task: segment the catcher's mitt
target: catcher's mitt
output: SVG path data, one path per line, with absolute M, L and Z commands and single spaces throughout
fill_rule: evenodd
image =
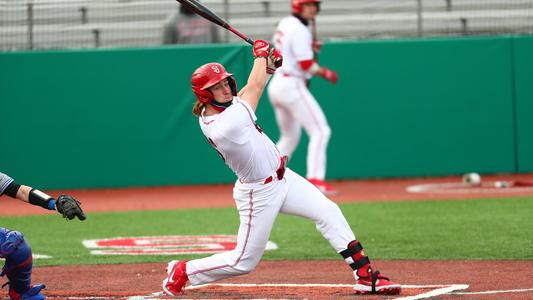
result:
M 71 220 L 76 217 L 80 220 L 85 221 L 86 217 L 81 207 L 81 203 L 73 197 L 69 195 L 61 195 L 57 198 L 56 205 L 57 211 L 62 214 L 64 218 Z

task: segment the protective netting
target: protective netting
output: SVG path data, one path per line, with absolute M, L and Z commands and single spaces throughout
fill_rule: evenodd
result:
M 0 51 L 36 49 L 157 46 L 163 43 L 163 28 L 166 20 L 179 10 L 179 4 L 172 0 L 0 0 Z M 320 13 L 317 19 L 319 39 L 355 39 L 440 36 L 444 35 L 533 34 L 533 0 L 323 0 Z M 261 38 L 270 39 L 276 24 L 282 17 L 290 13 L 290 0 L 202 0 L 204 4 L 233 26 L 253 39 Z M 219 32 L 222 42 L 234 42 L 239 38 L 221 28 Z

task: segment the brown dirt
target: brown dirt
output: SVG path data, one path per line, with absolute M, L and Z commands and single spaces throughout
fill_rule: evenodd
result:
M 47 191 L 52 197 L 63 193 L 75 195 L 83 204 L 84 210 L 88 212 L 140 210 L 156 210 L 190 208 L 230 207 L 235 205 L 232 196 L 232 185 L 211 185 L 207 186 L 176 186 L 141 188 L 131 188 Z M 447 193 L 410 193 L 405 190 L 407 186 L 426 183 L 461 182 L 458 176 L 435 178 L 419 178 L 375 180 L 339 181 L 330 182 L 340 191 L 338 195 L 329 198 L 338 203 L 353 202 L 398 201 L 411 201 L 434 199 L 454 199 L 493 198 L 505 196 L 528 196 L 533 195 L 533 191 L 507 193 L 503 194 L 495 190 L 491 192 L 461 194 Z M 0 201 L 0 216 L 46 214 L 55 214 L 39 207 L 28 205 L 24 202 L 5 199 L 8 201 Z M 533 182 L 533 174 L 517 174 L 513 175 L 501 175 L 483 176 L 483 181 L 512 180 L 521 180 Z
M 108 265 L 80 265 L 45 267 L 37 267 L 34 271 L 33 281 L 47 283 L 46 295 L 53 299 L 64 299 L 74 296 L 105 299 L 115 299 L 146 295 L 161 291 L 160 285 L 165 276 L 165 265 L 160 263 L 150 264 Z M 422 285 L 467 284 L 471 287 L 466 292 L 521 289 L 533 289 L 529 279 L 533 277 L 533 261 L 404 261 L 375 261 L 375 266 L 388 276 L 404 285 Z M 87 212 L 220 207 L 233 205 L 230 185 L 201 186 L 61 191 L 75 195 L 83 202 L 83 206 Z M 308 284 L 312 283 L 335 284 L 353 284 L 352 274 L 342 260 L 334 261 L 264 261 L 250 274 L 218 282 L 223 283 L 281 283 Z M 485 193 L 451 194 L 429 193 L 412 194 L 405 191 L 406 186 L 430 182 L 459 182 L 459 177 L 442 178 L 344 181 L 332 183 L 342 192 L 331 199 L 336 202 L 422 200 L 433 199 L 461 199 L 487 197 L 502 197 L 501 193 Z M 349 287 L 326 288 L 322 287 L 212 287 L 185 291 L 184 298 L 194 298 L 241 299 L 245 298 L 340 299 L 355 297 Z M 1 199 L 0 204 L 0 216 L 42 214 L 51 213 L 21 202 Z M 533 299 L 533 291 L 516 293 L 486 294 L 479 295 L 465 294 L 439 296 L 438 299 Z M 516 175 L 483 176 L 484 180 L 524 180 L 533 181 L 533 174 Z M 421 288 L 405 288 L 400 297 L 412 296 L 432 290 Z M 390 299 L 396 297 L 386 296 L 357 296 L 358 299 Z M 532 196 L 531 192 L 507 193 L 503 196 Z M 60 192 L 48 191 L 52 196 Z
M 533 275 L 533 261 L 375 261 L 374 265 L 390 277 L 400 281 L 402 285 L 424 285 L 469 284 L 469 292 L 480 291 L 522 289 L 533 288 L 529 280 Z M 160 290 L 160 285 L 165 276 L 165 264 L 157 263 L 148 264 L 114 265 L 84 265 L 45 267 L 37 268 L 34 274 L 34 282 L 47 282 L 47 295 L 55 298 L 59 296 L 89 296 L 112 297 L 149 295 Z M 353 276 L 342 260 L 327 261 L 262 261 L 254 272 L 247 275 L 224 280 L 217 283 L 259 284 L 270 283 L 318 284 L 353 284 Z M 254 288 L 221 287 L 186 290 L 182 298 L 212 298 L 243 299 L 256 298 L 327 299 L 335 298 L 342 299 L 355 298 L 351 288 L 324 288 L 320 287 L 302 288 L 287 287 L 283 288 L 270 287 Z M 491 299 L 525 299 L 533 297 L 533 291 L 526 293 L 510 293 L 493 295 Z M 414 289 L 408 288 L 403 290 L 401 296 L 411 296 L 431 289 Z M 375 299 L 392 298 L 382 296 L 357 296 L 358 299 Z M 469 299 L 476 296 L 449 296 L 461 299 Z M 490 295 L 483 295 L 483 299 L 487 299 Z

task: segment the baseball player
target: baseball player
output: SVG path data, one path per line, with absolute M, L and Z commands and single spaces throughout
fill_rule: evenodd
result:
M 46 287 L 42 284 L 31 285 L 32 261 L 32 251 L 28 243 L 21 232 L 15 231 L 0 227 L 0 258 L 5 258 L 5 263 L 1 271 L 0 276 L 7 276 L 8 280 L 9 289 L 8 293 L 11 300 L 25 299 L 30 300 L 39 300 L 46 299 L 44 295 L 39 292 Z M 61 195 L 56 199 L 40 191 L 29 186 L 17 184 L 13 179 L 5 174 L 0 172 L 0 196 L 4 195 L 35 205 L 51 210 L 56 210 L 66 218 L 70 220 L 77 217 L 81 220 L 85 220 L 86 216 L 80 206 L 79 202 L 71 196 L 65 195 Z
M 319 104 L 307 87 L 307 83 L 312 76 L 320 76 L 334 84 L 338 78 L 337 73 L 323 66 L 320 66 L 314 58 L 314 50 L 318 50 L 318 43 L 312 39 L 312 35 L 308 27 L 309 22 L 313 22 L 319 10 L 320 0 L 292 0 L 292 15 L 284 18 L 279 23 L 273 37 L 274 46 L 283 56 L 284 62 L 282 67 L 276 71 L 268 88 L 268 95 L 274 111 L 280 132 L 280 138 L 276 145 L 282 154 L 290 157 L 298 145 L 302 126 L 309 137 L 307 160 L 307 179 L 327 195 L 333 195 L 337 193 L 336 188 L 324 181 L 326 172 L 326 151 L 331 132 L 326 118 Z
M 234 77 L 220 63 L 208 63 L 198 68 L 192 75 L 192 89 L 197 98 L 192 114 L 198 116 L 201 129 L 207 140 L 237 177 L 233 191 L 233 195 L 240 217 L 236 249 L 196 260 L 184 261 L 172 260 L 167 267 L 167 276 L 163 283 L 163 289 L 166 294 L 175 296 L 182 292 L 187 282 L 193 285 L 199 285 L 251 272 L 259 262 L 265 250 L 274 221 L 280 212 L 303 217 L 314 221 L 317 229 L 352 268 L 356 279 L 355 292 L 363 293 L 398 294 L 401 287 L 373 269 L 338 206 L 329 199 L 308 181 L 285 166 L 286 159 L 257 123 L 255 112 L 262 93 L 267 81 L 267 72 L 275 70 L 281 60 L 281 56 L 269 46 L 268 42 L 258 39 L 253 45 L 254 63 L 246 85 L 238 93 Z

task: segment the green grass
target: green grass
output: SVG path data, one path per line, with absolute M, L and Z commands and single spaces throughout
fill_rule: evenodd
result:
M 375 259 L 460 259 L 529 260 L 533 258 L 533 197 L 492 199 L 436 201 L 358 203 L 341 205 L 342 211 L 365 248 L 366 254 Z M 0 217 L 0 226 L 22 231 L 29 241 L 35 253 L 51 255 L 53 259 L 36 261 L 36 265 L 119 263 L 142 262 L 166 262 L 170 256 L 92 256 L 80 242 L 85 239 L 154 235 L 235 234 L 238 227 L 238 216 L 235 208 L 218 208 L 214 209 L 199 209 L 110 213 L 90 213 L 86 222 L 66 221 L 55 215 L 15 217 Z M 312 222 L 298 217 L 280 215 L 275 223 L 270 239 L 279 245 L 279 250 L 266 252 L 264 259 L 339 259 L 338 255 L 320 235 Z M 197 255 L 181 256 L 187 258 L 202 257 Z

